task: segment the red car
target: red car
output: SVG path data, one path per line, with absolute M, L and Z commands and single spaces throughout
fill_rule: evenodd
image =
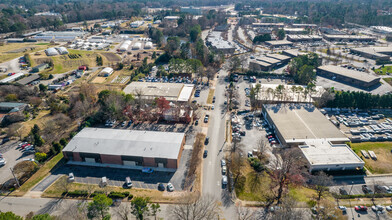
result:
M 273 135 L 269 135 L 268 138 L 269 139 L 274 138 L 274 136 Z
M 367 211 L 367 207 L 365 206 L 355 206 L 355 211 Z
M 274 144 L 278 143 L 274 140 L 270 142 L 272 143 L 270 144 Z
M 20 147 L 23 149 L 24 149 L 29 146 L 31 145 L 29 144 L 25 144 Z

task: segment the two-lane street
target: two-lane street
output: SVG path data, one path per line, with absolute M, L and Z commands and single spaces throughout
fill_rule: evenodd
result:
M 232 203 L 230 195 L 227 189 L 222 187 L 222 180 L 221 159 L 223 159 L 225 155 L 225 150 L 224 150 L 226 143 L 225 137 L 226 127 L 226 119 L 230 118 L 227 113 L 225 103 L 226 99 L 225 92 L 225 86 L 228 84 L 224 80 L 228 73 L 223 67 L 219 72 L 219 78 L 217 78 L 215 86 L 215 104 L 214 102 L 215 109 L 209 112 L 210 117 L 207 136 L 211 139 L 206 147 L 208 151 L 208 156 L 204 158 L 203 165 L 202 190 L 203 195 L 213 195 L 217 200 L 222 202 L 222 212 L 227 220 L 235 216 L 235 208 L 233 203 Z

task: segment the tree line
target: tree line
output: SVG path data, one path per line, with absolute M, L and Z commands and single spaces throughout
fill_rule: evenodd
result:
M 327 107 L 340 108 L 356 108 L 363 109 L 384 108 L 392 108 L 392 94 L 376 95 L 370 93 L 353 91 L 333 91 L 334 95 L 334 99 L 327 102 Z

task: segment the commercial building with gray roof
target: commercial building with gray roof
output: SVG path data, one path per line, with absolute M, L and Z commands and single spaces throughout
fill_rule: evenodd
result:
M 338 81 L 358 87 L 366 89 L 370 89 L 370 88 L 379 84 L 380 82 L 380 78 L 370 74 L 354 70 L 348 69 L 343 67 L 330 65 L 324 65 L 326 66 L 321 66 L 317 68 L 317 74 L 328 78 L 332 78 L 333 80 Z
M 324 116 L 313 104 L 297 103 L 263 104 L 263 116 L 274 131 L 276 136 L 281 144 L 285 147 L 299 147 L 304 156 L 305 160 L 307 161 L 309 170 L 312 172 L 321 170 L 328 171 L 361 170 L 365 164 L 345 143 L 350 140 Z
M 183 103 L 190 102 L 194 88 L 194 84 L 173 83 L 169 83 L 147 82 L 133 82 L 126 86 L 123 91 L 127 94 L 132 94 L 136 96 L 140 94 L 142 98 L 148 100 L 152 100 L 156 98 L 163 97 L 167 100 L 171 102 Z
M 390 59 L 392 55 L 392 47 L 362 47 L 360 48 L 350 48 L 350 52 L 355 54 L 360 55 L 367 58 L 377 60 L 390 61 Z
M 185 142 L 185 133 L 130 130 L 123 130 L 103 128 L 84 128 L 71 140 L 63 150 L 64 156 L 70 164 L 106 167 L 132 169 L 141 169 L 144 167 L 151 167 L 156 170 L 169 171 L 175 171 L 178 167 Z

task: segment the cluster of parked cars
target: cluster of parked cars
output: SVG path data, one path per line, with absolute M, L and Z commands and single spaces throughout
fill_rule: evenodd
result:
M 200 92 L 201 90 L 200 89 L 196 89 L 195 92 L 194 96 L 196 97 L 200 97 Z
M 342 65 L 342 67 L 349 69 L 356 70 L 356 71 L 365 72 L 366 69 L 364 67 L 360 68 L 355 67 L 348 65 L 344 64 L 346 65 Z
M 374 186 L 374 193 L 373 191 L 370 187 L 366 185 L 362 185 L 362 191 L 366 194 L 371 194 L 375 193 L 377 194 L 386 193 L 391 194 L 392 192 L 392 186 L 382 186 L 377 184 L 375 185 Z
M 263 124 L 263 127 L 265 127 L 266 134 L 266 138 L 267 137 L 270 144 L 272 145 L 277 144 L 277 139 L 274 133 L 274 132 L 265 121 Z
M 166 190 L 169 192 L 173 192 L 174 190 L 174 186 L 170 183 L 168 183 L 166 187 Z M 163 183 L 159 183 L 158 186 L 158 190 L 163 191 L 165 191 L 165 187 Z
M 226 162 L 223 158 L 221 161 L 222 177 L 222 188 L 225 188 L 227 186 L 228 182 L 227 175 L 226 176 L 227 171 Z
M 105 127 L 112 127 L 116 124 L 116 120 L 107 120 L 105 123 Z M 130 121 L 125 121 L 121 122 L 121 125 L 119 122 L 119 126 L 124 127 L 128 126 L 128 127 L 133 123 L 131 119 Z
M 21 143 L 17 146 L 25 152 L 25 153 L 29 153 L 31 154 L 35 153 L 35 149 L 34 145 L 30 144 L 27 142 L 23 142 Z

